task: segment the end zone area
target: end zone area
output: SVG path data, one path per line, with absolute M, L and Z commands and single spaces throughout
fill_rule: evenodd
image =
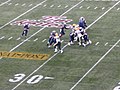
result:
M 0 58 L 0 90 L 69 90 L 77 83 L 79 79 L 83 77 L 88 70 L 115 44 L 120 38 L 119 34 L 120 34 L 119 26 L 120 20 L 120 4 L 118 4 L 108 12 L 99 20 L 94 24 L 90 26 L 87 31 L 89 36 L 93 43 L 86 47 L 79 47 L 77 44 L 69 46 L 66 45 L 69 40 L 69 36 L 70 30 L 66 30 L 66 35 L 61 39 L 65 41 L 63 41 L 62 46 L 64 49 L 64 53 L 60 54 L 61 53 L 54 53 L 54 48 L 47 48 L 46 44 L 51 31 L 56 30 L 54 31 L 59 32 L 59 28 L 55 28 L 37 27 L 31 26 L 27 37 L 21 37 L 21 32 L 22 34 L 23 27 L 21 26 L 6 24 L 12 21 L 28 19 L 33 20 L 38 20 L 42 18 L 42 16 L 61 16 L 59 15 L 67 16 L 67 18 L 74 20 L 68 24 L 78 23 L 80 17 L 83 16 L 85 17 L 88 24 L 89 25 L 99 18 L 103 14 L 110 8 L 119 1 L 102 1 L 90 0 L 92 1 L 86 0 L 57 0 L 47 0 L 36 8 L 31 9 L 42 2 L 42 0 L 30 0 L 32 1 L 26 0 L 23 1 L 19 0 L 11 0 L 5 4 L 0 7 L 1 14 L 0 15 L 0 27 L 4 27 L 0 29 L 0 51 L 15 52 L 24 52 L 40 54 L 46 54 L 50 55 L 48 61 L 36 60 L 29 60 L 13 58 Z M 82 81 L 75 86 L 73 90 L 120 90 L 114 88 L 119 86 L 120 78 L 119 71 L 119 67 L 120 43 L 117 43 L 114 47 L 103 59 Z M 6 1 L 2 0 L 3 4 Z M 19 17 L 17 16 L 22 15 Z

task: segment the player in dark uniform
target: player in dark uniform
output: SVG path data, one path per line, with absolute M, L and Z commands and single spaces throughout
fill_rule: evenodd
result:
M 71 31 L 69 35 L 70 39 L 68 45 L 75 44 L 73 43 L 74 41 L 75 32 L 73 31 Z
M 48 48 L 52 46 L 52 45 L 55 41 L 55 37 L 54 39 L 56 32 L 57 31 L 52 31 L 50 34 L 47 45 L 48 47 Z
M 91 44 L 93 42 L 88 38 L 88 34 L 85 32 L 83 37 L 84 39 L 84 41 L 86 44 L 87 45 Z
M 63 37 L 61 36 L 65 35 L 65 29 L 69 29 L 66 27 L 66 24 L 63 24 L 62 28 L 60 28 L 60 35 L 58 36 Z
M 81 17 L 79 20 L 79 27 L 82 27 L 84 30 L 87 26 L 87 25 L 86 21 L 84 17 Z
M 29 28 L 30 28 L 29 24 L 25 24 L 24 27 L 24 29 L 22 33 L 22 36 L 27 36 L 28 32 L 29 32 Z

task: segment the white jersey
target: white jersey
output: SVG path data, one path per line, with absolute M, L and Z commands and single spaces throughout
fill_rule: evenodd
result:
M 80 30 L 76 30 L 75 32 L 77 35 L 77 37 L 82 37 L 83 36 Z
M 55 39 L 56 43 L 61 42 L 61 41 L 59 36 L 56 36 Z

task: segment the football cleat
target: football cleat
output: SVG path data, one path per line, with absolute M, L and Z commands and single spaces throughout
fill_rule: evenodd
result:
M 63 53 L 63 50 L 60 50 L 61 53 Z
M 55 48 L 54 52 L 55 52 L 59 51 Z
M 70 47 L 70 42 L 68 44 Z
M 92 44 L 92 42 L 93 41 L 89 40 L 89 43 Z
M 70 44 L 74 44 L 71 40 Z

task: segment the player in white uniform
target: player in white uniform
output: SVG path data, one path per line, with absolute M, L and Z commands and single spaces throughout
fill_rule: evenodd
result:
M 61 42 L 60 37 L 57 32 L 56 35 L 54 38 L 55 38 L 55 42 L 53 46 L 54 46 L 55 51 L 53 52 L 57 52 L 58 50 L 59 49 L 62 54 L 63 52 L 63 50 L 61 48 Z
M 82 27 L 77 27 L 75 33 L 77 38 L 78 44 L 84 46 L 85 47 L 86 46 L 83 41 L 83 36 L 85 31 L 84 30 Z

